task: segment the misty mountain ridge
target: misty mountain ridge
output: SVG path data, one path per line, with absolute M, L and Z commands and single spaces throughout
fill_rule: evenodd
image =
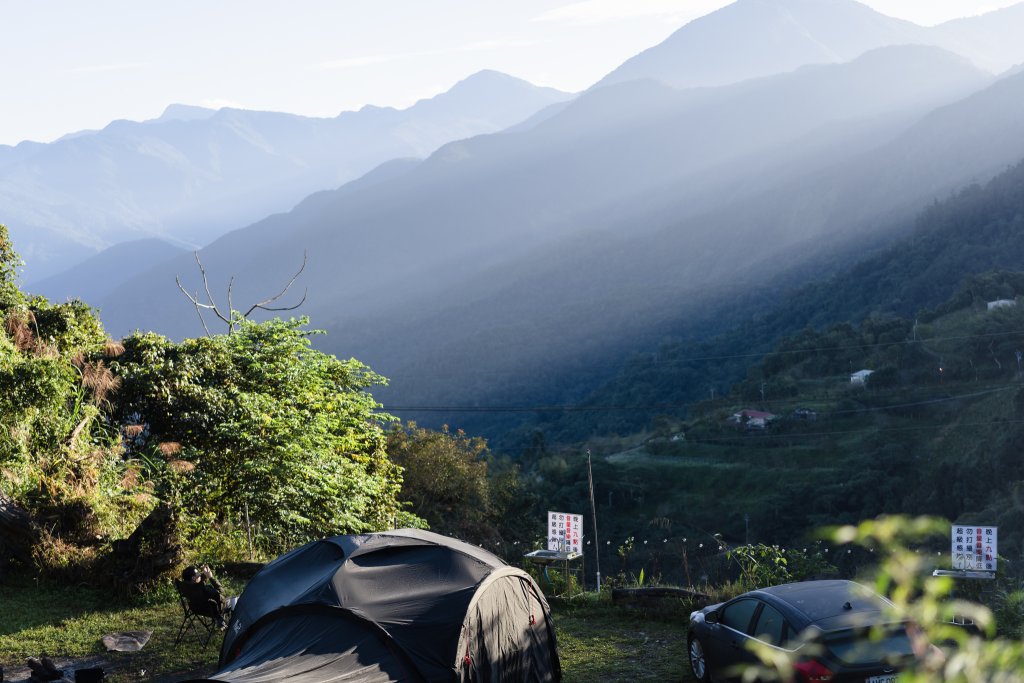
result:
M 597 379 L 593 367 L 614 368 L 615 359 L 676 329 L 700 307 L 713 306 L 735 288 L 790 267 L 806 256 L 790 253 L 813 239 L 828 244 L 847 237 L 854 246 L 891 225 L 872 218 L 905 208 L 900 198 L 861 208 L 862 195 L 845 190 L 870 181 L 892 159 L 884 154 L 865 166 L 870 151 L 889 149 L 931 111 L 985 88 L 993 79 L 960 58 L 934 47 L 885 48 L 847 64 L 819 66 L 726 87 L 678 91 L 651 80 L 593 89 L 530 129 L 482 136 L 447 144 L 426 160 L 360 189 L 319 194 L 315 201 L 223 237 L 201 252 L 215 292 L 224 292 L 228 276 L 235 276 L 235 301 L 258 300 L 289 279 L 306 248 L 312 256 L 302 279 L 310 294 L 302 311 L 331 333 L 317 343 L 338 356 L 357 356 L 393 380 L 386 400 L 432 405 L 560 400 L 584 394 Z M 116 334 L 137 326 L 179 336 L 198 333 L 195 312 L 173 284 L 177 274 L 195 287 L 195 265 L 187 256 L 136 278 L 99 303 L 106 326 Z M 903 183 L 916 206 L 957 185 L 979 162 L 973 159 L 941 185 Z
M 934 46 L 882 43 L 845 61 L 811 59 L 782 74 L 757 76 L 758 59 L 738 66 L 746 74 L 733 84 L 675 89 L 652 75 L 591 89 L 574 100 L 548 103 L 498 133 L 467 136 L 443 145 L 424 160 L 391 162 L 335 191 L 318 192 L 285 214 L 276 214 L 222 236 L 200 252 L 216 296 L 234 276 L 234 299 L 240 307 L 277 291 L 310 253 L 302 281 L 310 295 L 301 311 L 331 334 L 316 341 L 325 352 L 358 357 L 393 380 L 386 401 L 424 405 L 476 405 L 570 401 L 586 395 L 638 348 L 648 348 L 667 335 L 705 335 L 715 331 L 715 310 L 773 277 L 819 274 L 821 253 L 848 254 L 898 238 L 909 215 L 934 199 L 1024 156 L 1024 82 L 1012 77 L 998 81 L 962 57 Z M 201 334 L 194 310 L 173 284 L 178 275 L 192 291 L 199 285 L 194 260 L 185 254 L 141 273 L 98 301 L 105 324 L 116 335 L 141 327 L 178 337 Z M 257 141 L 250 113 L 225 110 L 210 117 Z M 832 4 L 883 26 L 872 35 L 906 29 L 852 2 Z M 364 124 L 363 112 L 392 132 L 396 110 L 370 109 L 337 117 Z M 793 12 L 815 13 L 804 0 L 792 1 Z M 743 0 L 738 9 L 781 4 Z M 160 124 L 185 129 L 196 122 Z
M 99 302 L 124 281 L 149 270 L 159 264 L 170 260 L 187 251 L 181 247 L 156 238 L 147 238 L 117 244 L 108 248 L 63 272 L 45 279 L 29 283 L 28 288 L 34 293 L 58 302 L 76 298 L 86 302 Z
M 174 104 L 160 118 L 144 122 L 114 121 L 99 132 L 76 135 L 50 144 L 0 148 L 0 204 L 6 209 L 4 218 L 27 261 L 30 279 L 38 279 L 115 242 L 150 236 L 199 245 L 226 231 L 292 206 L 314 191 L 335 188 L 391 158 L 424 156 L 449 140 L 502 129 L 569 95 L 492 72 L 482 72 L 457 83 L 450 93 L 419 101 L 408 109 L 368 108 L 329 119 L 225 108 L 215 111 Z
M 897 236 L 914 211 L 963 184 L 985 179 L 1024 156 L 1024 80 L 992 87 L 954 105 L 941 108 L 888 143 L 867 154 L 852 154 L 828 173 L 808 169 L 804 176 L 781 177 L 773 188 L 769 180 L 761 193 L 737 203 L 735 193 L 718 193 L 719 208 L 668 226 L 647 238 L 627 230 L 598 239 L 593 235 L 543 250 L 433 297 L 446 303 L 442 307 L 423 305 L 417 318 L 385 313 L 354 323 L 331 324 L 327 343 L 338 352 L 357 349 L 394 380 L 387 400 L 416 405 L 497 405 L 571 402 L 581 397 L 580 391 L 618 361 L 619 354 L 672 334 L 701 335 L 716 330 L 715 311 L 757 291 L 769 279 L 786 272 L 816 274 L 822 252 L 852 256 L 865 247 Z M 473 429 L 484 428 L 480 416 L 429 415 Z M 416 353 L 409 354 L 400 341 L 416 334 Z M 907 151 L 919 146 L 930 153 L 916 157 Z M 697 234 L 706 234 L 712 239 L 703 247 Z M 460 303 L 457 291 L 473 292 Z M 976 121 L 975 127 L 964 127 L 964 119 Z
M 732 383 L 742 382 L 754 355 L 775 348 L 781 339 L 835 325 L 858 324 L 863 320 L 917 319 L 924 324 L 961 308 L 1000 298 L 1013 298 L 1014 291 L 1006 289 L 1005 280 L 1023 281 L 1019 272 L 1024 261 L 1024 243 L 1019 238 L 1024 225 L 1024 162 L 1020 162 L 983 185 L 972 185 L 920 212 L 907 234 L 885 248 L 852 259 L 840 255 L 835 262 L 821 269 L 821 275 L 798 284 L 764 281 L 764 292 L 771 292 L 771 305 L 751 293 L 738 297 L 731 309 L 718 311 L 727 324 L 721 335 L 702 340 L 674 340 L 632 355 L 614 377 L 582 401 L 591 405 L 667 404 L 682 405 L 706 398 L 709 385 L 724 393 Z M 640 430 L 649 415 L 626 413 L 601 416 L 600 420 L 585 414 L 531 420 L 525 432 L 542 427 L 552 440 L 573 439 L 606 431 Z M 716 357 L 691 363 L 675 359 Z M 988 271 L 1016 271 L 1016 275 L 993 274 Z
M 988 77 L 959 58 L 932 48 L 892 48 L 845 65 L 811 69 L 727 88 L 679 92 L 649 80 L 592 91 L 554 117 L 524 133 L 478 137 L 446 145 L 397 184 L 384 187 L 388 195 L 346 193 L 332 212 L 295 210 L 289 219 L 288 243 L 317 245 L 316 252 L 325 254 L 325 238 L 338 246 L 340 263 L 355 260 L 343 274 L 332 266 L 321 289 L 359 293 L 364 286 L 379 292 L 377 265 L 357 254 L 388 251 L 392 269 L 409 275 L 419 268 L 435 271 L 439 266 L 422 255 L 435 252 L 450 261 L 473 253 L 473 266 L 484 266 L 591 224 L 590 216 L 624 203 L 623 211 L 650 210 L 653 202 L 679 204 L 692 193 L 685 184 L 696 175 L 741 156 L 788 157 L 798 151 L 791 141 L 818 129 L 860 116 L 875 117 L 882 111 L 912 108 L 919 113 L 985 85 Z M 269 231 L 254 227 L 268 247 L 282 240 L 281 230 Z M 161 314 L 156 328 L 174 335 L 183 333 Z M 373 309 L 377 304 L 357 297 L 348 305 Z M 412 240 L 430 240 L 422 249 L 404 248 Z M 113 317 L 120 306 L 113 300 L 103 307 Z M 926 76 L 921 63 L 930 61 L 934 78 Z M 220 251 L 220 245 L 212 245 L 203 256 Z M 239 264 L 262 261 L 247 255 Z M 248 255 L 252 248 L 231 251 Z M 120 332 L 115 318 L 107 322 Z M 319 268 L 311 262 L 309 274 Z
M 722 85 L 792 70 L 804 65 L 845 62 L 878 47 L 908 44 L 933 45 L 964 56 L 986 71 L 999 72 L 1024 61 L 1024 43 L 1017 38 L 1024 33 L 1024 4 L 970 18 L 947 22 L 930 28 L 888 17 L 854 0 L 739 0 L 683 26 L 661 43 L 629 59 L 597 83 L 594 87 L 643 78 L 652 78 L 679 87 Z

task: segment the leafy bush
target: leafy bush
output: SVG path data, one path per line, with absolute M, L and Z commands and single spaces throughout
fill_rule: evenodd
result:
M 386 457 L 383 425 L 391 421 L 366 390 L 386 381 L 356 360 L 342 361 L 310 348 L 305 319 L 257 323 L 241 320 L 235 333 L 173 343 L 155 334 L 136 334 L 124 340 L 125 351 L 113 366 L 123 383 L 113 409 L 119 423 L 134 425 L 129 455 L 145 462 L 151 473 L 159 477 L 158 493 L 173 499 L 193 519 L 237 535 L 243 528 L 263 552 L 275 553 L 305 541 L 329 535 L 377 530 L 411 520 L 399 507 L 400 469 Z
M 311 349 L 306 319 L 253 323 L 237 315 L 231 333 L 174 343 L 156 334 L 136 334 L 120 343 L 107 338 L 93 310 L 79 300 L 59 305 L 21 293 L 15 281 L 20 263 L 4 227 L 0 225 L 0 492 L 36 521 L 31 550 L 17 555 L 34 558 L 39 571 L 78 581 L 95 568 L 121 571 L 128 538 L 145 518 L 168 502 L 175 531 L 153 541 L 163 558 L 152 566 L 163 572 L 184 542 L 190 552 L 212 559 L 235 559 L 255 553 L 271 555 L 313 538 L 421 523 L 399 504 L 402 470 L 387 457 L 384 427 L 394 419 L 380 411 L 368 390 L 386 381 L 356 360 L 341 360 Z

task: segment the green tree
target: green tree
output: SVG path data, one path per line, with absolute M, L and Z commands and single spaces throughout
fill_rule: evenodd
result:
M 342 361 L 311 348 L 305 319 L 256 323 L 242 319 L 233 334 L 187 340 L 177 345 L 156 334 L 137 334 L 124 340 L 125 351 L 114 367 L 123 381 L 116 409 L 119 421 L 135 425 L 132 451 L 161 469 L 159 460 L 166 460 L 176 474 L 167 478 L 162 494 L 177 497 L 183 509 L 201 523 L 212 523 L 221 531 L 239 528 L 244 519 L 257 533 L 257 541 L 265 550 L 276 551 L 305 540 L 336 534 L 377 530 L 411 521 L 397 503 L 402 474 L 386 455 L 383 425 L 391 421 L 367 390 L 386 381 L 355 359 Z
M 0 310 L 7 310 L 12 307 L 23 303 L 23 296 L 17 285 L 17 269 L 21 265 L 21 261 L 14 249 L 6 226 L 0 223 Z
M 501 538 L 503 529 L 507 523 L 505 512 L 515 499 L 516 475 L 513 469 L 492 478 L 489 468 L 487 441 L 478 437 L 470 437 L 460 430 L 452 433 L 446 425 L 439 432 L 419 427 L 413 421 L 405 427 L 388 431 L 388 451 L 395 462 L 404 468 L 403 499 L 409 501 L 413 512 L 427 521 L 433 530 L 476 543 L 493 543 Z
M 14 251 L 5 228 L 0 228 L 0 469 L 0 494 L 28 513 L 27 518 L 46 521 L 13 542 L 19 546 L 17 554 L 23 561 L 30 556 L 41 572 L 88 566 L 98 555 L 101 540 L 126 536 L 152 506 L 145 489 L 138 489 L 129 464 L 124 461 L 117 434 L 104 413 L 119 384 L 107 364 L 121 347 L 107 338 L 94 311 L 80 301 L 52 305 L 45 298 L 23 295 L 15 280 L 20 259 Z M 29 538 L 35 539 L 33 548 L 23 547 Z

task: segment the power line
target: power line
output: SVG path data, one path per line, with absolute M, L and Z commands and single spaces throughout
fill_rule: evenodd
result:
M 727 360 L 822 352 L 873 349 L 904 345 L 923 345 L 931 343 L 951 341 L 960 341 L 1018 335 L 1024 336 L 1024 330 L 967 335 L 961 335 L 889 342 L 881 342 L 869 344 L 855 344 L 842 346 L 820 347 L 747 353 L 687 357 L 683 358 L 646 361 L 650 365 L 662 365 L 720 360 Z M 644 360 L 632 360 L 625 363 L 642 363 Z M 713 340 L 707 340 L 699 343 L 706 343 Z M 658 352 L 648 352 L 654 354 Z
M 385 412 L 462 413 L 526 413 L 549 412 L 649 412 L 668 409 L 689 409 L 693 404 L 647 404 L 627 406 L 623 405 L 586 405 L 576 404 L 572 405 L 495 406 L 384 406 Z M 941 403 L 977 397 L 1022 386 L 1015 384 L 1004 384 L 969 393 L 905 403 L 825 412 L 820 414 L 824 416 L 868 412 L 874 412 Z M 823 398 L 804 398 L 797 400 L 777 400 L 763 402 L 772 405 L 782 404 L 801 405 Z

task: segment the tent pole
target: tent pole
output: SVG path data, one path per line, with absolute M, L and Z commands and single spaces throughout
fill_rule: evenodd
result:
M 596 510 L 591 462 L 591 454 L 589 448 L 587 451 L 588 459 L 587 463 L 588 467 L 588 474 L 589 494 L 593 520 L 594 532 L 595 557 L 596 577 L 596 590 L 599 594 L 601 587 L 601 577 L 599 559 L 598 529 L 597 525 Z

